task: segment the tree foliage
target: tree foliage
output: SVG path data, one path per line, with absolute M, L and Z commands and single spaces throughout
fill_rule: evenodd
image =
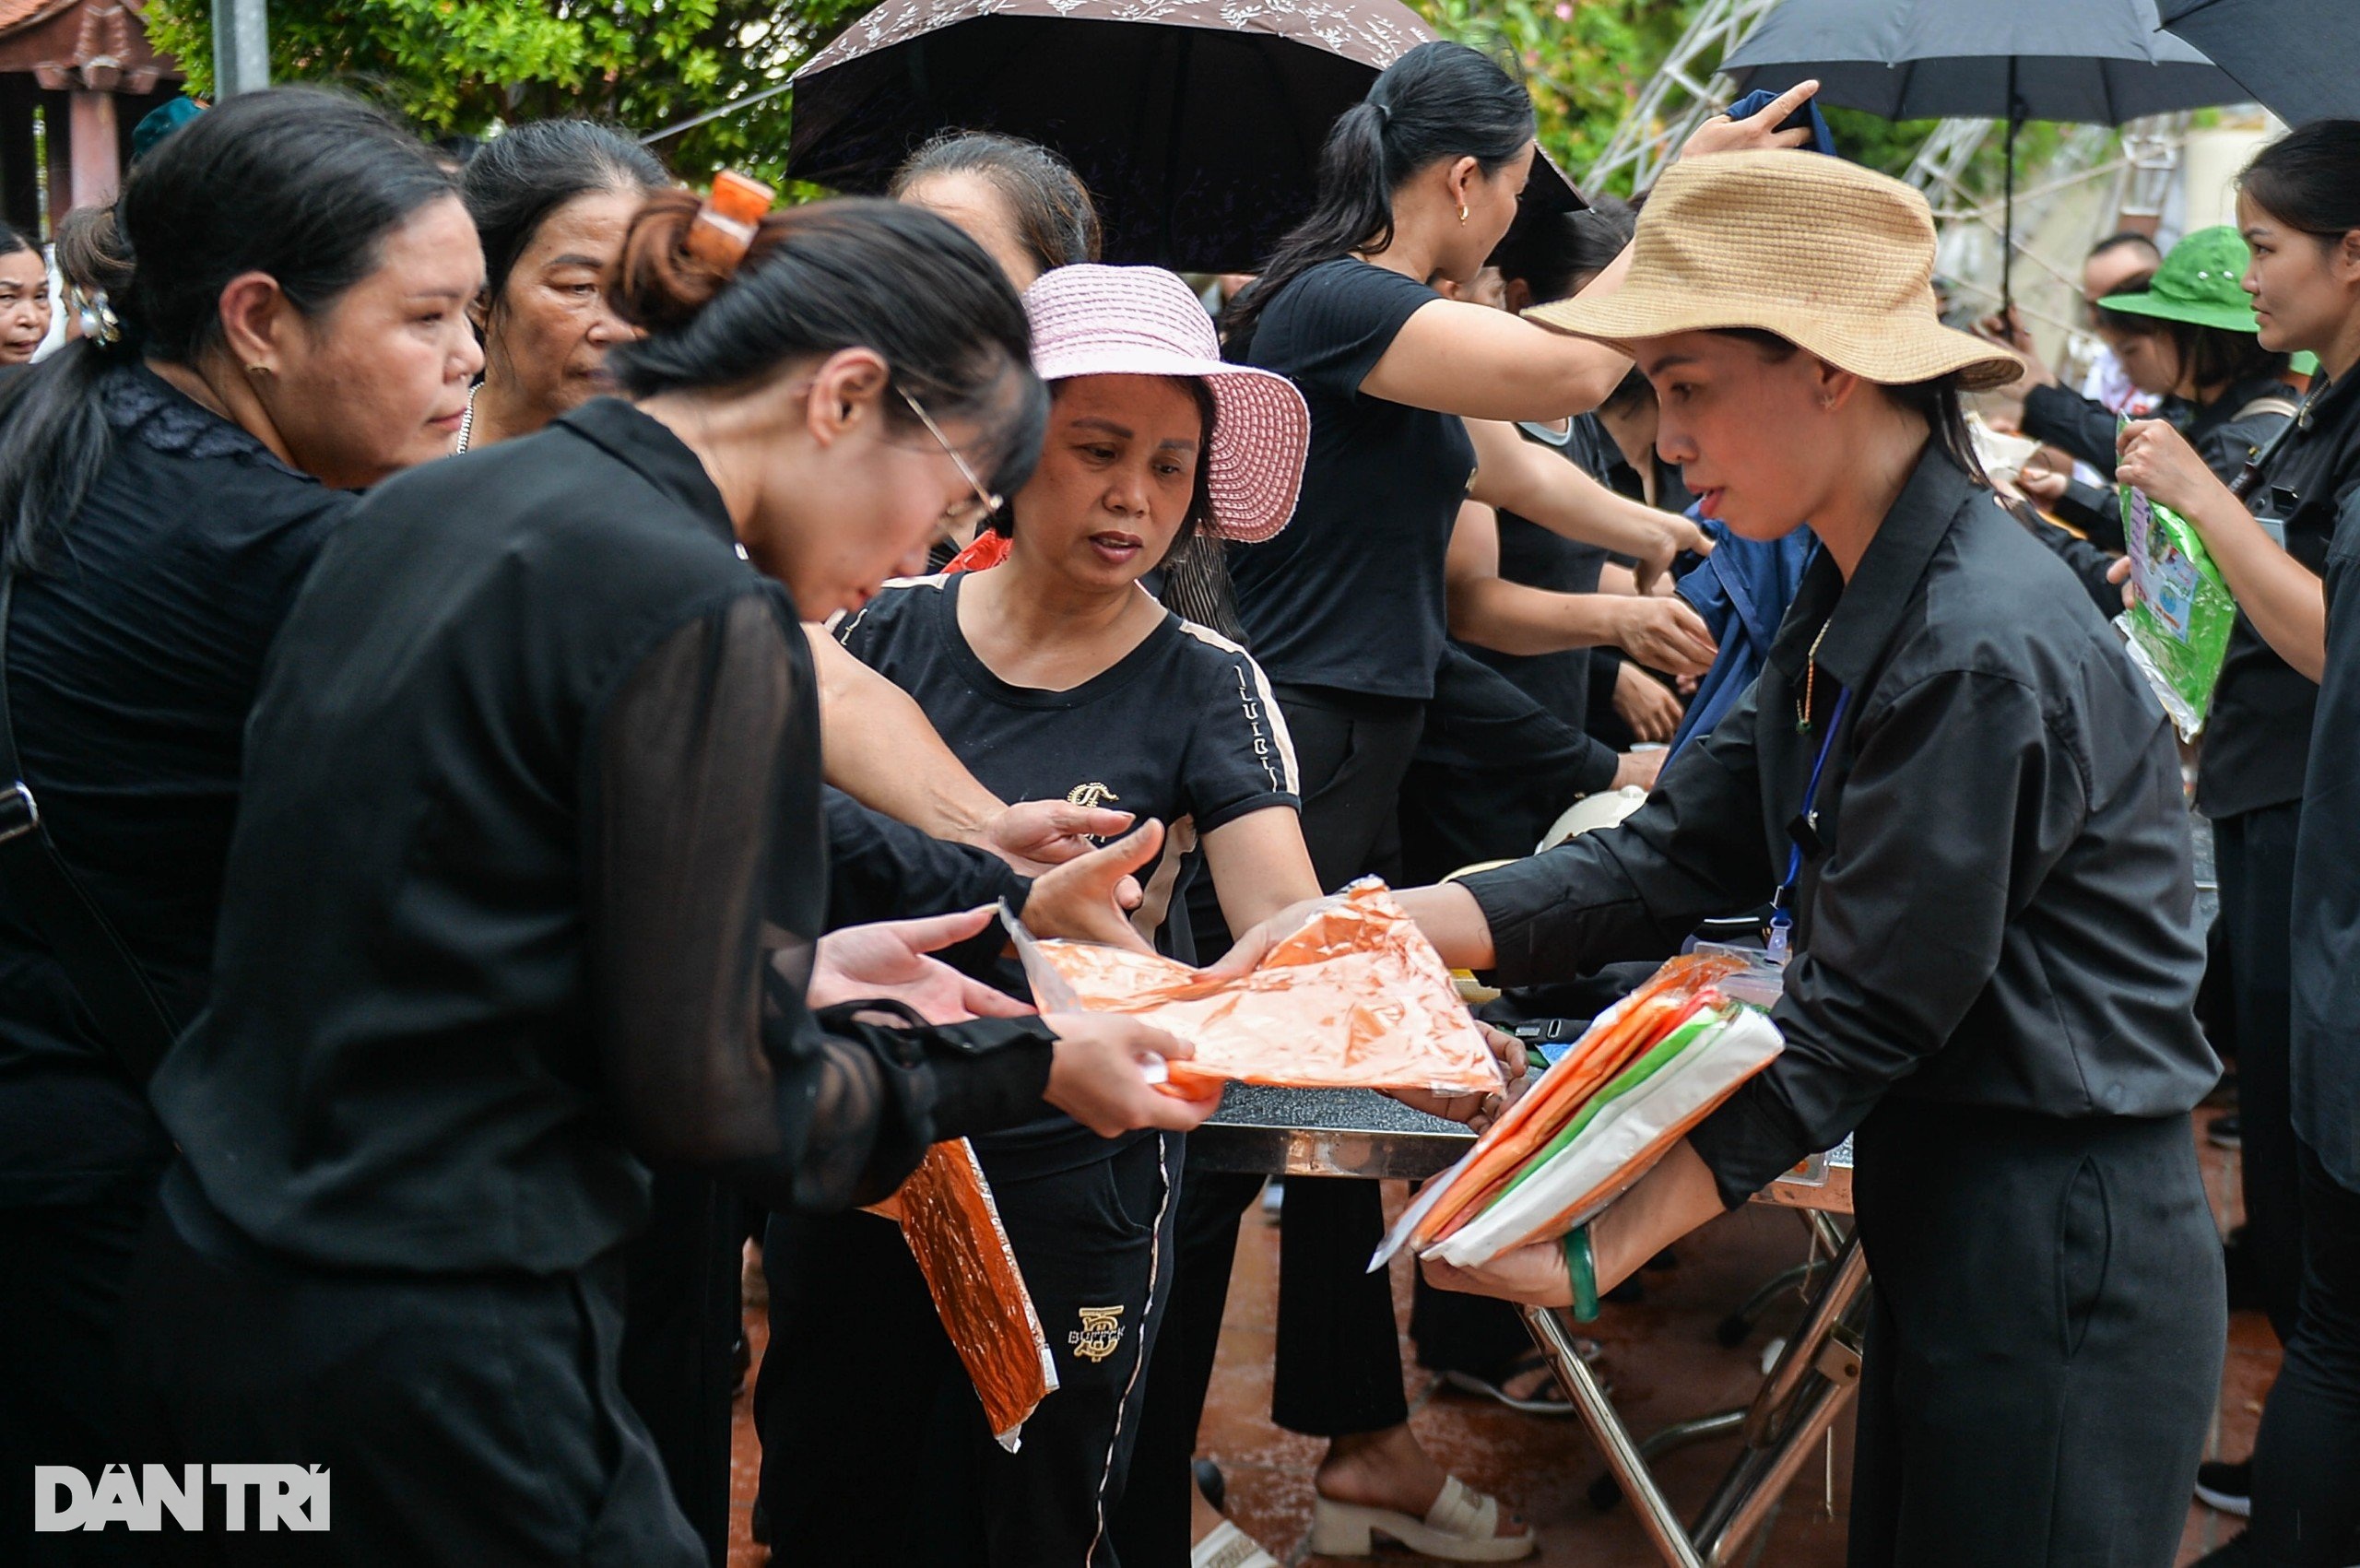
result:
M 814 50 L 867 7 L 867 0 L 270 0 L 269 25 L 274 79 L 340 82 L 384 102 L 431 133 L 486 134 L 502 124 L 561 114 L 588 114 L 652 132 L 778 85 Z M 661 150 L 678 171 L 694 176 L 726 164 L 776 175 L 785 159 L 789 95 L 781 95 L 666 140 Z M 154 42 L 181 60 L 195 91 L 210 85 L 210 0 L 151 0 L 145 17 Z

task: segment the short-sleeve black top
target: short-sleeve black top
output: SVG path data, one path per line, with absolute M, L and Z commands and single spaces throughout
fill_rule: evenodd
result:
M 1512 513 L 1502 512 L 1497 518 L 1499 575 L 1505 581 L 1561 593 L 1589 594 L 1598 592 L 1602 568 L 1611 557 L 1604 548 L 1573 540 Z M 1518 655 L 1469 646 L 1475 657 L 1496 669 L 1572 729 L 1587 729 L 1593 650 L 1584 647 L 1535 655 Z M 1579 463 L 1582 455 L 1582 421 L 1574 419 L 1562 429 L 1524 421 L 1517 428 L 1524 438 Z
M 1359 388 L 1411 314 L 1440 297 L 1422 283 L 1356 259 L 1342 258 L 1308 268 L 1264 305 L 1243 355 L 1249 363 L 1287 375 L 1302 390 L 1311 411 L 1311 440 L 1297 510 L 1288 529 L 1266 543 L 1232 548 L 1230 564 L 1248 645 L 1274 680 L 1392 698 L 1427 700 L 1446 632 L 1445 560 L 1452 525 L 1476 462 L 1462 419 L 1366 395 Z
M 1299 807 L 1300 781 L 1285 723 L 1257 661 L 1218 634 L 1173 614 L 1113 666 L 1065 691 L 1020 687 L 1002 680 L 976 655 L 957 624 L 962 574 L 920 579 L 889 587 L 836 629 L 846 649 L 916 699 L 938 732 L 980 782 L 1005 801 L 1059 799 L 1115 808 L 1166 823 L 1164 855 L 1140 878 L 1147 899 L 1134 919 L 1162 952 L 1193 961 L 1184 899 L 1202 863 L 1201 836 L 1257 809 Z M 1025 1151 L 1031 1172 L 1080 1164 L 1120 1148 L 1061 1116 L 977 1141 L 986 1154 Z M 1012 965 L 1002 981 L 1015 994 L 1029 996 Z
M 146 368 L 127 364 L 104 371 L 98 396 L 113 442 L 106 464 L 40 570 L 17 583 L 6 637 L 8 698 L 25 776 L 61 852 L 177 1016 L 191 1019 L 205 1001 L 224 863 L 238 800 L 245 727 L 267 651 L 313 558 L 355 502 L 282 464 L 246 431 L 207 411 Z M 0 1205 L 84 1201 L 160 1171 L 171 1144 L 26 915 L 0 888 Z
M 207 1232 L 206 1205 L 246 1239 L 313 1264 L 442 1272 L 575 1269 L 625 1239 L 644 1218 L 647 1159 L 700 1164 L 785 1208 L 837 1206 L 891 1190 L 931 1141 L 1037 1116 L 1051 1053 L 1037 1022 L 899 1029 L 808 1010 L 804 996 L 826 904 L 816 687 L 794 605 L 738 556 L 729 514 L 697 455 L 655 419 L 599 399 L 538 434 L 410 471 L 373 491 L 321 557 L 271 653 L 249 731 L 245 787 L 225 878 L 211 1005 L 159 1069 L 152 1095 L 195 1181 L 167 1183 L 166 1203 L 193 1241 Z

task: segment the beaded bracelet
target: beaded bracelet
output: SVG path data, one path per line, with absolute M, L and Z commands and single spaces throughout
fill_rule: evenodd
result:
M 1576 1320 L 1586 1324 L 1596 1320 L 1599 1313 L 1599 1302 L 1590 1235 L 1587 1225 L 1583 1225 L 1566 1233 L 1563 1243 L 1573 1294 L 1573 1312 Z

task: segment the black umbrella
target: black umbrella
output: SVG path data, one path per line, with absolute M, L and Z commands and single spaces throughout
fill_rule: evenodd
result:
M 2012 301 L 2014 150 L 2016 133 L 2027 119 L 2118 124 L 2144 116 L 2246 100 L 2247 91 L 2189 43 L 2159 30 L 2155 0 L 1784 0 L 1724 62 L 1722 69 L 1744 88 L 1783 88 L 1810 77 L 1821 80 L 1821 101 L 1866 110 L 1893 120 L 1951 117 L 2000 119 L 2007 122 L 2006 224 L 2002 285 L 2003 303 Z
M 1382 67 L 1434 34 L 1398 0 L 886 0 L 796 73 L 788 172 L 839 190 L 877 191 L 915 146 L 944 129 L 989 129 L 1042 142 L 1072 160 L 1100 203 L 1107 260 L 1219 272 L 1256 268 L 1315 199 L 1317 154 L 1334 120 L 1363 98 Z M 1556 206 L 1578 203 L 1563 175 L 1545 164 L 1535 166 L 1532 196 Z
M 2360 119 L 2360 5 L 2352 0 L 2161 0 L 2162 25 L 2207 54 L 2261 103 L 2291 125 L 2330 118 Z

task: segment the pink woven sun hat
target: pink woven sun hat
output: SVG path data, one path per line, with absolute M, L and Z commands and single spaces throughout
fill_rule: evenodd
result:
M 1033 369 L 1046 382 L 1090 375 L 1126 374 L 1202 379 L 1216 404 L 1208 487 L 1214 530 L 1223 537 L 1249 544 L 1267 540 L 1285 527 L 1294 509 L 1309 440 L 1309 411 L 1299 391 L 1281 375 L 1221 360 L 1214 327 L 1201 302 L 1176 274 L 1158 267 L 1076 264 L 1045 272 L 1023 295 L 1033 340 Z

